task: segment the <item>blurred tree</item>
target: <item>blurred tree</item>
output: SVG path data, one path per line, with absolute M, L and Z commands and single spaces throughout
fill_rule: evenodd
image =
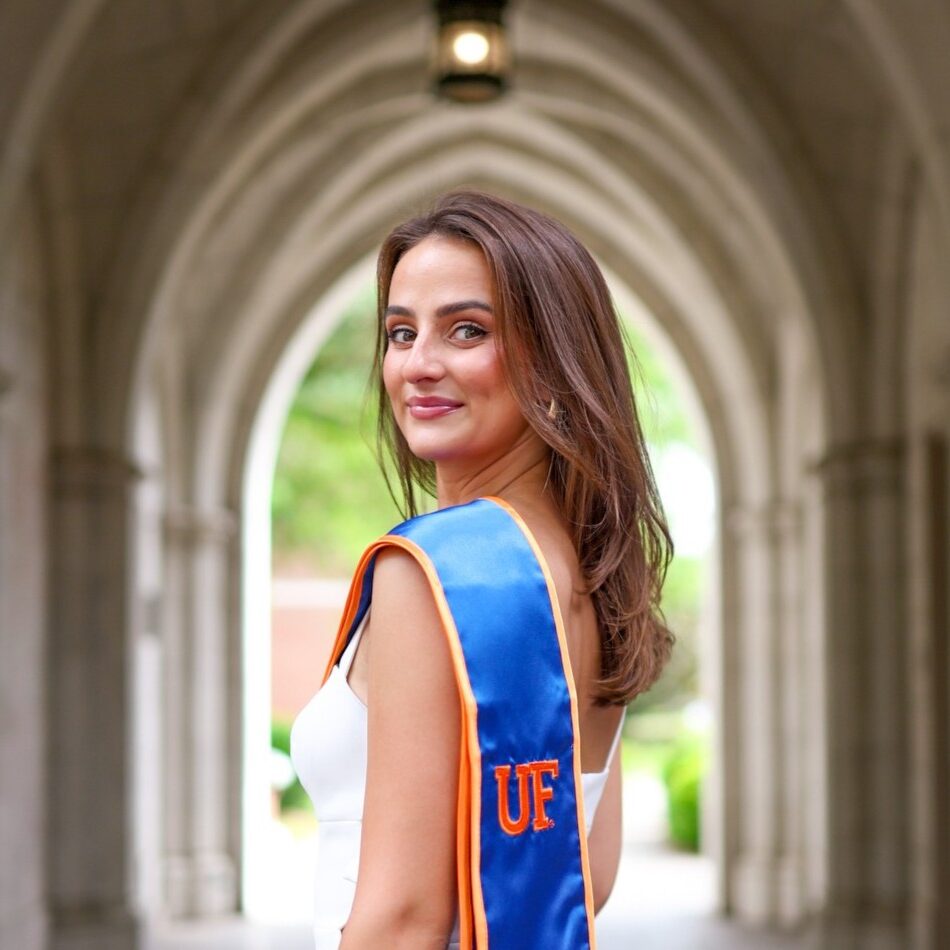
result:
M 321 349 L 302 382 L 287 419 L 277 460 L 272 501 L 274 573 L 309 573 L 324 576 L 349 577 L 364 546 L 401 520 L 375 461 L 373 450 L 376 411 L 369 398 L 369 383 L 375 336 L 374 288 L 370 285 L 352 302 Z
M 699 695 L 697 635 L 702 592 L 705 581 L 705 558 L 675 553 L 664 584 L 661 606 L 668 624 L 677 638 L 671 659 L 661 678 L 647 693 L 637 697 L 631 707 L 631 712 L 679 709 L 686 699 Z M 628 341 L 629 361 L 636 405 L 652 462 L 664 450 L 678 442 L 697 449 L 697 440 L 679 393 L 668 371 L 645 336 L 627 319 L 624 324 Z M 669 500 L 663 499 L 665 508 L 669 509 Z

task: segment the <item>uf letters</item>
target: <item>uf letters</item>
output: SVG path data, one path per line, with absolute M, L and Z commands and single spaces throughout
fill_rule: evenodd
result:
M 533 830 L 540 831 L 554 827 L 554 821 L 545 814 L 545 803 L 553 799 L 554 789 L 543 784 L 543 778 L 548 773 L 553 779 L 558 777 L 558 761 L 554 759 L 523 763 L 515 765 L 518 793 L 518 819 L 512 819 L 509 801 L 510 765 L 495 766 L 494 772 L 498 788 L 498 814 L 500 827 L 508 834 L 514 836 L 522 834 L 527 828 L 533 804 Z M 529 782 L 531 786 L 531 793 L 529 797 Z

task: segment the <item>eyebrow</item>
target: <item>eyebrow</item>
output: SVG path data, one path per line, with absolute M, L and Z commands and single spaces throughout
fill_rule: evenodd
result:
M 480 309 L 489 313 L 493 312 L 491 306 L 483 301 L 476 299 L 470 299 L 442 305 L 435 310 L 436 317 L 441 317 L 471 309 Z M 396 305 L 389 305 L 385 311 L 385 316 L 394 315 L 411 317 L 415 315 L 412 309 Z

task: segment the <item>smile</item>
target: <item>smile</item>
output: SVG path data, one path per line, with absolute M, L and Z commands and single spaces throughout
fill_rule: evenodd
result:
M 409 411 L 413 418 L 420 419 L 430 419 L 440 417 L 451 413 L 461 408 L 460 404 L 453 405 L 447 404 L 442 404 L 438 405 L 409 405 Z

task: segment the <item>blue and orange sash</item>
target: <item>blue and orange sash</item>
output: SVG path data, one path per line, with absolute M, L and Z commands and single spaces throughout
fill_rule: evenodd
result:
M 513 950 L 527 946 L 556 950 L 595 949 L 594 912 L 582 795 L 578 711 L 564 628 L 553 580 L 536 540 L 517 512 L 501 498 L 490 496 L 406 520 L 369 546 L 358 563 L 324 681 L 370 605 L 374 559 L 380 549 L 391 544 L 408 551 L 424 569 L 433 593 L 450 649 L 462 704 L 457 847 L 461 950 Z

